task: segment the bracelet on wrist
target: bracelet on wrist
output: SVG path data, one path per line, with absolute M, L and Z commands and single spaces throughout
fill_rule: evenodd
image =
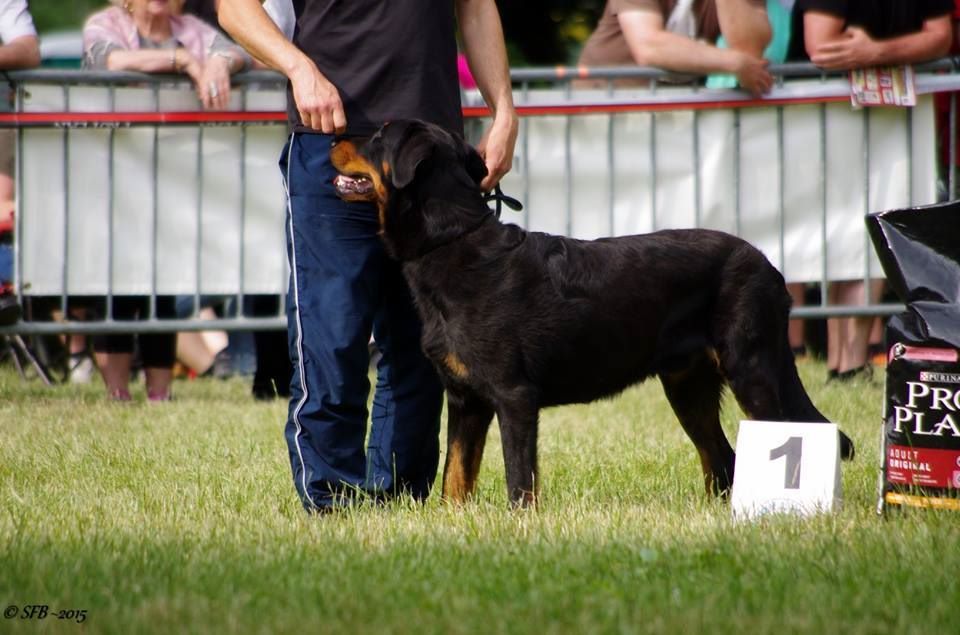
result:
M 173 48 L 171 51 L 171 67 L 173 72 L 179 72 L 180 68 L 179 70 L 177 59 L 177 48 Z

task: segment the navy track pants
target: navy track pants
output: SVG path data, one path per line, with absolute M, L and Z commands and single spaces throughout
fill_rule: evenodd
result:
M 420 350 L 421 326 L 398 263 L 387 256 L 378 235 L 377 209 L 372 204 L 343 202 L 336 196 L 332 183 L 336 173 L 329 160 L 331 135 L 293 133 L 280 160 L 288 195 L 287 239 L 291 273 L 288 302 L 288 337 L 293 371 L 288 417 L 285 431 L 296 489 L 307 511 L 349 503 L 358 491 L 384 497 L 403 492 L 422 500 L 427 497 L 437 472 L 442 388 L 436 372 Z M 382 356 L 377 367 L 369 438 L 367 445 L 369 342 L 371 331 Z

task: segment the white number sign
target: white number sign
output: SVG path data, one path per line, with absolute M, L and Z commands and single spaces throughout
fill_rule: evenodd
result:
M 806 514 L 835 510 L 841 497 L 840 465 L 838 428 L 835 424 L 786 422 L 741 421 L 736 446 L 736 462 L 731 500 L 732 513 L 738 518 L 752 518 L 768 513 L 792 512 Z

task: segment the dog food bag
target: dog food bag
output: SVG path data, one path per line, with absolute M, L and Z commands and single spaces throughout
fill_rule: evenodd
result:
M 914 507 L 960 510 L 960 201 L 931 206 L 878 213 L 867 216 L 868 230 L 890 284 L 906 306 L 905 312 L 891 317 L 886 328 L 887 367 L 884 404 L 880 488 L 878 512 L 893 508 Z

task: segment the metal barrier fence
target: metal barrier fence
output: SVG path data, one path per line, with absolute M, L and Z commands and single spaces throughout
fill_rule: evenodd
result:
M 956 196 L 956 99 L 950 95 L 947 159 L 939 166 L 932 94 L 960 89 L 951 59 L 918 68 L 916 108 L 851 110 L 847 81 L 804 64 L 774 66 L 778 86 L 762 100 L 751 99 L 739 91 L 667 84 L 663 73 L 652 69 L 517 69 L 512 72 L 521 124 L 514 167 L 503 186 L 526 204 L 524 214 L 512 220 L 529 228 L 588 238 L 688 226 L 714 227 L 738 234 L 759 245 L 790 281 L 828 284 L 831 280 L 880 278 L 863 225 L 864 212 L 936 202 L 938 177 L 951 198 Z M 0 126 L 17 129 L 17 203 L 14 283 L 25 304 L 45 304 L 62 314 L 64 322 L 27 318 L 0 333 L 62 333 L 283 328 L 287 272 L 283 236 L 285 206 L 276 161 L 286 136 L 283 79 L 270 72 L 251 72 L 237 77 L 229 111 L 200 112 L 190 86 L 181 78 L 130 73 L 34 71 L 7 74 L 15 96 L 13 112 L 0 113 Z M 793 316 L 885 315 L 902 308 L 869 298 L 864 306 L 796 306 Z M 115 296 L 147 297 L 149 317 L 135 322 L 111 320 L 109 310 Z M 230 298 L 239 309 L 234 317 L 199 321 L 196 313 L 207 297 Z M 463 95 L 469 136 L 477 139 L 488 114 L 476 93 Z M 279 311 L 255 318 L 242 310 L 246 297 L 279 296 Z M 188 314 L 175 320 L 157 317 L 158 298 L 180 296 Z M 86 299 L 100 302 L 107 318 L 71 320 L 71 309 Z M 648 87 L 620 88 L 613 80 L 649 79 Z M 574 88 L 571 81 L 588 78 L 607 83 L 599 88 Z

